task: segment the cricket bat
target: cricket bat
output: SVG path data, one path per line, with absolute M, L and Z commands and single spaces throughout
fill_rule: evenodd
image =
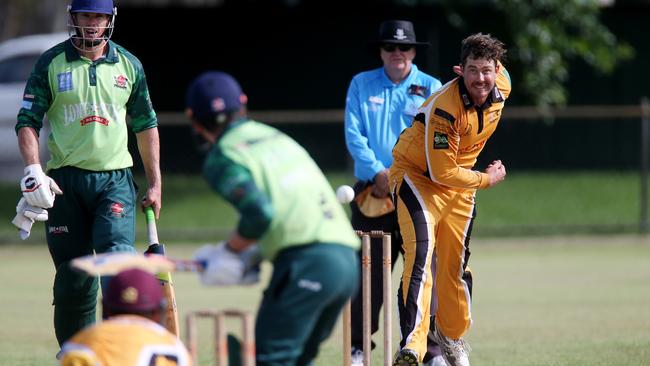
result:
M 179 323 L 178 312 L 173 284 L 171 274 L 169 271 L 165 271 L 157 273 L 157 277 L 162 285 L 163 293 L 167 303 L 167 308 L 163 315 L 165 318 L 165 325 L 168 330 L 177 336 L 179 336 Z M 164 244 L 159 243 L 154 213 L 152 207 L 146 207 L 145 209 L 148 241 L 149 245 L 144 255 L 155 254 L 165 257 L 165 249 Z
M 72 260 L 71 265 L 73 268 L 87 274 L 95 276 L 113 276 L 124 270 L 136 268 L 155 274 L 169 272 L 202 272 L 205 266 L 205 262 L 191 260 L 177 259 L 173 259 L 157 254 L 149 254 L 145 255 L 136 253 L 118 252 L 108 252 L 110 253 L 95 254 L 79 257 Z

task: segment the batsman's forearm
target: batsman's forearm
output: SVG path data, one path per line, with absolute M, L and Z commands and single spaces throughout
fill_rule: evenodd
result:
M 40 163 L 39 152 L 39 142 L 38 135 L 35 129 L 28 127 L 23 127 L 18 130 L 18 142 L 22 158 L 25 165 L 26 166 Z
M 136 134 L 139 152 L 142 160 L 149 188 L 156 188 L 161 192 L 162 186 L 160 167 L 160 146 L 158 129 L 155 127 L 143 131 Z

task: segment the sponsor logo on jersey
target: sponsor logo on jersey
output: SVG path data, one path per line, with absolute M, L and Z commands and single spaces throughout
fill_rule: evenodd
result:
M 119 120 L 119 109 L 115 104 L 101 103 L 91 103 L 81 102 L 83 103 L 67 104 L 62 106 L 64 118 L 64 126 L 68 126 L 72 123 L 76 123 L 80 120 L 82 125 L 85 125 L 92 122 L 98 122 L 107 125 L 110 120 L 117 121 Z
M 126 89 L 127 87 L 128 80 L 127 77 L 121 74 L 119 75 L 114 77 L 115 81 L 115 82 L 114 86 L 122 89 Z
M 449 145 L 448 144 L 448 139 L 447 134 L 445 134 L 438 132 L 434 132 L 434 138 L 433 145 L 434 149 L 448 149 Z
M 500 119 L 501 111 L 502 110 L 496 110 L 494 111 L 489 113 L 488 116 L 489 123 L 493 123 L 498 121 Z
M 68 71 L 70 72 L 66 72 L 57 74 L 58 86 L 58 92 L 63 92 L 72 90 L 73 88 L 72 72 Z
M 370 96 L 368 100 L 372 103 L 378 104 L 382 104 L 384 103 L 384 99 L 380 97 L 374 96 Z
M 60 235 L 65 233 L 69 233 L 69 231 L 67 225 L 62 225 L 64 226 L 48 226 L 48 233 L 51 234 L 56 235 Z
M 419 85 L 412 84 L 407 88 L 407 93 L 411 95 L 415 95 L 420 96 L 425 98 L 429 95 L 428 89 L 427 87 Z
M 82 126 L 84 126 L 90 123 L 94 122 L 99 123 L 103 125 L 107 125 L 110 123 L 107 119 L 100 116 L 89 116 L 84 118 L 80 121 L 80 122 Z
M 301 288 L 305 289 L 312 292 L 320 292 L 322 288 L 322 284 L 319 282 L 314 281 L 306 279 L 299 279 L 298 283 L 298 287 Z
M 125 209 L 123 204 L 119 202 L 113 202 L 109 204 L 109 215 L 110 215 L 117 218 L 121 218 L 125 217 Z
M 467 107 L 471 105 L 471 103 L 469 97 L 468 98 L 467 94 L 462 94 L 461 96 L 463 100 L 464 105 Z
M 24 94 L 22 103 L 21 107 L 24 109 L 30 110 L 32 107 L 35 96 L 31 94 Z
M 500 102 L 504 101 L 504 98 L 502 94 L 499 90 L 499 89 L 495 87 L 493 90 L 492 101 L 495 102 Z
M 469 153 L 482 149 L 486 142 L 486 140 L 482 140 L 484 141 L 479 142 L 464 148 L 459 149 L 458 153 L 461 154 Z

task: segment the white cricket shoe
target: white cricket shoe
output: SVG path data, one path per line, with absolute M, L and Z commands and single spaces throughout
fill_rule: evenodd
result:
M 353 346 L 351 350 L 351 362 L 350 366 L 363 366 L 363 362 L 364 354 L 362 349 Z
M 439 355 L 434 357 L 427 362 L 422 364 L 422 366 L 448 366 L 444 359 L 442 355 Z
M 440 347 L 442 352 L 442 356 L 449 366 L 470 366 L 469 359 L 469 354 L 471 349 L 468 343 L 461 338 L 459 339 L 452 339 L 445 336 L 440 332 L 438 327 L 435 327 L 433 334 L 433 338 Z

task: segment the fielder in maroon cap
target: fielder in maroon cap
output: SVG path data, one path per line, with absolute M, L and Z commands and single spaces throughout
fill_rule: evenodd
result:
M 87 327 L 78 333 L 63 345 L 60 357 L 62 366 L 97 365 L 134 365 L 138 364 L 155 365 L 172 365 L 183 366 L 192 364 L 189 354 L 186 348 L 176 336 L 170 333 L 160 324 L 164 302 L 162 290 L 158 280 L 151 274 L 139 269 L 128 269 L 111 278 L 103 303 L 103 312 L 106 320 L 99 324 Z

